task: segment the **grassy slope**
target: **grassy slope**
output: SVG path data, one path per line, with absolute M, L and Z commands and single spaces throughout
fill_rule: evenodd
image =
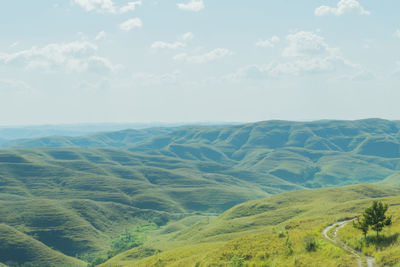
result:
M 218 172 L 254 181 L 260 177 L 258 183 L 267 187 L 278 183 L 284 190 L 293 190 L 293 184 L 310 188 L 380 181 L 393 174 L 397 169 L 397 160 L 400 156 L 400 122 L 374 119 L 356 121 L 321 121 L 304 123 L 300 122 L 272 121 L 233 126 L 191 126 L 171 128 L 159 128 L 140 130 L 131 130 L 109 133 L 104 133 L 81 137 L 50 137 L 46 138 L 15 141 L 2 145 L 6 147 L 106 147 L 119 148 L 161 157 L 167 157 L 170 162 L 174 160 L 189 162 L 201 172 Z M 169 161 L 162 167 L 171 168 Z M 229 172 L 234 165 L 236 170 Z
M 152 221 L 161 222 L 180 218 L 196 212 L 209 213 L 218 213 L 238 203 L 251 199 L 270 195 L 258 187 L 256 183 L 244 180 L 221 171 L 208 172 L 199 170 L 195 164 L 181 160 L 171 159 L 164 156 L 152 156 L 111 149 L 21 149 L 0 151 L 0 222 L 14 227 L 44 244 L 70 256 L 103 254 L 110 249 L 110 242 L 126 229 Z M 263 187 L 263 189 L 280 192 L 279 183 L 288 184 L 276 178 L 278 187 Z M 208 162 L 203 162 L 200 167 L 207 168 Z M 214 168 L 216 163 L 210 163 Z
M 400 202 L 398 197 L 386 199 L 386 202 L 391 204 L 388 214 L 393 216 L 393 225 L 385 228 L 380 234 L 381 236 L 377 243 L 376 233 L 372 231 L 368 233 L 366 242 L 360 231 L 357 230 L 350 224 L 344 227 L 339 233 L 339 237 L 347 243 L 361 251 L 365 254 L 376 258 L 377 262 L 380 266 L 400 266 L 400 241 L 399 237 L 400 231 Z
M 135 259 L 136 251 L 128 251 L 112 259 L 102 266 L 126 266 L 134 263 L 134 266 L 156 266 L 157 262 L 165 266 L 208 266 L 213 264 L 217 266 L 229 264 L 234 256 L 244 259 L 245 263 L 256 266 L 356 266 L 356 259 L 323 239 L 321 233 L 322 229 L 333 222 L 346 218 L 351 218 L 357 215 L 375 199 L 383 199 L 394 207 L 400 203 L 400 189 L 386 186 L 359 185 L 340 188 L 309 190 L 281 194 L 265 199 L 247 202 L 236 206 L 215 219 L 204 220 L 194 225 L 173 233 L 165 234 L 157 233 L 154 238 L 145 244 L 148 248 L 159 249 L 164 252 L 142 259 Z M 307 234 L 313 235 L 317 239 L 318 247 L 317 252 L 305 252 L 303 241 Z M 293 254 L 288 253 L 287 238 L 292 243 Z
M 389 184 L 397 185 L 399 149 L 399 123 L 381 120 L 365 120 L 361 121 L 325 121 L 305 123 L 274 121 L 235 126 L 161 128 L 135 131 L 131 130 L 70 138 L 64 137 L 23 140 L 4 144 L 4 146 L 31 147 L 43 147 L 38 148 L 5 149 L 0 151 L 0 222 L 12 226 L 67 255 L 104 253 L 109 247 L 111 240 L 126 228 L 142 224 L 155 219 L 163 221 L 179 219 L 197 213 L 205 215 L 218 214 L 241 202 L 291 190 L 379 181 Z M 228 240 L 240 235 L 240 230 L 258 225 L 246 225 L 246 219 L 238 219 L 231 225 L 222 224 L 222 228 L 233 230 L 222 235 Z M 181 239 L 177 237 L 176 244 L 180 246 L 191 240 L 188 226 L 178 222 L 169 226 L 170 235 L 181 229 Z M 210 240 L 221 230 L 216 225 L 205 229 Z M 294 215 L 304 211 L 289 209 L 276 217 Z M 162 251 L 172 243 L 159 241 Z M 67 146 L 71 148 L 46 148 Z M 108 147 L 100 149 L 94 149 L 89 147 Z M 193 240 L 204 238 L 196 235 Z
M 260 186 L 257 182 L 241 179 L 234 169 L 206 170 L 210 165 L 214 168 L 216 164 L 203 162 L 199 168 L 196 163 L 159 156 L 151 156 L 110 149 L 93 150 L 77 149 L 29 149 L 24 150 L 5 150 L 0 152 L 0 193 L 29 197 L 36 197 L 54 199 L 88 199 L 104 202 L 113 202 L 144 209 L 150 209 L 168 212 L 190 212 L 194 211 L 213 212 L 219 212 L 245 200 L 269 195 L 268 190 L 272 193 L 282 192 L 281 186 L 292 186 L 292 188 L 301 188 L 276 178 L 265 177 L 264 182 L 270 186 Z M 235 197 L 230 192 L 235 192 Z
M 21 232 L 12 227 L 8 226 L 4 224 L 0 224 L 0 238 L 2 242 L 0 244 L 0 249 L 1 261 L 8 265 L 13 266 L 24 263 L 27 261 L 37 266 L 87 266 L 84 262 L 78 260 L 71 257 L 66 256 L 59 252 L 52 249 L 28 235 Z
M 397 162 L 396 158 L 400 157 L 400 146 L 399 123 L 381 120 L 364 120 L 360 121 L 325 121 L 306 123 L 278 121 L 271 121 L 245 125 L 219 128 L 193 127 L 183 128 L 167 135 L 157 136 L 132 145 L 129 150 L 195 160 L 202 160 L 207 157 L 218 162 L 232 163 L 244 170 L 250 170 L 282 179 L 289 182 L 308 187 L 317 187 L 332 186 L 379 181 L 392 174 L 397 169 Z M 206 153 L 208 148 L 213 148 L 213 153 Z

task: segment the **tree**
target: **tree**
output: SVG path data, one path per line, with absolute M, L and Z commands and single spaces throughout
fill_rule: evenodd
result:
M 353 220 L 353 227 L 362 231 L 365 239 L 367 234 L 368 233 L 369 227 L 369 226 L 366 222 L 365 217 L 362 217 L 361 220 L 359 216 L 354 222 Z
M 388 205 L 383 203 L 380 201 L 374 201 L 371 207 L 368 208 L 364 211 L 362 220 L 365 220 L 365 224 L 369 226 L 375 231 L 376 231 L 377 237 L 379 237 L 379 232 L 381 232 L 384 227 L 387 226 L 391 225 L 392 219 L 391 221 L 392 216 L 386 216 L 385 213 L 386 213 L 388 209 Z

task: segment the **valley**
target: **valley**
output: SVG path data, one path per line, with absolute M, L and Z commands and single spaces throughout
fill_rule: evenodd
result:
M 0 158 L 0 223 L 1 229 L 0 262 L 9 266 L 63 266 L 82 266 L 103 264 L 107 266 L 192 266 L 226 265 L 235 260 L 249 266 L 290 266 L 295 260 L 301 266 L 314 266 L 308 260 L 321 258 L 313 263 L 336 264 L 339 257 L 344 265 L 356 262 L 353 256 L 338 248 L 321 236 L 323 228 L 341 219 L 352 218 L 373 199 L 385 199 L 396 210 L 400 171 L 400 122 L 375 119 L 356 121 L 331 121 L 303 122 L 269 121 L 243 125 L 187 126 L 126 130 L 115 132 L 106 132 L 75 137 L 61 136 L 6 141 L 1 143 Z M 302 250 L 302 240 L 309 231 L 321 246 L 312 256 Z M 377 263 L 385 262 L 379 255 Z

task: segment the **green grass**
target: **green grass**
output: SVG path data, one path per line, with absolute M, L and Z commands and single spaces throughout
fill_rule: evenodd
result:
M 231 126 L 190 126 L 100 133 L 81 137 L 51 137 L 2 142 L 0 146 L 8 148 L 0 150 L 0 222 L 39 242 L 53 251 L 58 251 L 65 256 L 80 257 L 88 261 L 98 256 L 103 257 L 112 247 L 112 242 L 126 230 L 151 222 L 160 225 L 169 224 L 153 233 L 146 232 L 146 244 L 130 253 L 132 259 L 145 258 L 152 254 L 173 253 L 171 249 L 185 249 L 182 254 L 193 255 L 193 262 L 221 258 L 208 255 L 205 243 L 213 247 L 221 246 L 238 238 L 249 238 L 258 231 L 265 234 L 298 220 L 310 220 L 310 231 L 315 231 L 329 220 L 359 212 L 358 206 L 372 198 L 393 196 L 399 193 L 396 188 L 359 186 L 312 191 L 306 189 L 340 186 L 363 183 L 377 183 L 398 186 L 400 123 L 382 120 L 363 120 L 359 121 L 339 121 L 297 122 L 273 121 Z M 294 243 L 294 250 L 300 258 L 285 258 L 284 253 L 267 264 L 307 262 L 300 251 L 301 245 Z M 220 262 L 241 261 L 242 256 L 231 253 Z M 259 256 L 252 255 L 246 262 L 257 265 L 268 259 L 253 260 Z M 292 232 L 299 240 L 304 237 L 300 232 Z M 269 242 L 279 242 L 283 241 L 274 237 Z M 200 252 L 193 254 L 194 245 Z M 268 201 L 259 200 L 273 195 Z M 295 190 L 304 190 L 299 192 L 283 193 Z M 326 250 L 335 249 L 326 244 Z M 332 262 L 337 255 L 333 251 Z
M 400 266 L 400 211 L 399 204 L 400 206 L 400 201 L 398 197 L 388 198 L 384 201 L 390 204 L 388 214 L 393 216 L 393 223 L 390 227 L 385 227 L 381 233 L 379 238 L 376 237 L 376 233 L 374 231 L 370 231 L 365 239 L 360 231 L 353 228 L 351 224 L 347 225 L 340 231 L 339 236 L 348 244 L 367 255 L 375 257 L 379 266 Z
M 258 188 L 256 183 L 225 174 L 201 171 L 192 163 L 182 160 L 170 159 L 164 156 L 153 156 L 112 149 L 70 149 L 24 149 L 0 151 L 0 222 L 15 228 L 45 245 L 71 257 L 82 257 L 88 260 L 107 253 L 110 249 L 113 240 L 127 228 L 151 222 L 162 225 L 171 220 L 182 218 L 197 212 L 210 213 L 219 213 L 236 204 L 251 199 L 268 196 L 267 192 Z M 282 190 L 272 185 L 268 190 L 278 192 Z M 162 168 L 166 164 L 170 168 Z
M 144 164 L 148 166 L 172 170 L 190 167 L 202 172 L 233 175 L 234 171 L 240 173 L 240 180 L 263 176 L 256 183 L 264 186 L 263 190 L 272 193 L 280 193 L 275 188 L 286 190 L 355 184 L 368 182 L 378 182 L 396 172 L 396 158 L 400 157 L 399 122 L 374 119 L 356 121 L 321 121 L 304 123 L 300 122 L 271 121 L 232 126 L 188 126 L 172 128 L 159 128 L 139 130 L 127 130 L 118 132 L 102 133 L 81 137 L 50 137 L 35 139 L 18 140 L 3 144 L 3 147 L 36 147 L 116 148 L 144 154 L 133 159 L 129 153 L 120 150 L 113 155 L 111 151 L 106 159 L 101 156 L 70 152 L 64 150 L 51 152 L 49 156 L 55 160 L 74 160 L 83 162 L 88 160 L 92 163 L 110 163 L 115 162 L 126 167 Z M 97 168 L 89 164 L 81 164 L 83 169 Z M 76 167 L 77 163 L 64 162 L 65 168 L 72 164 Z
M 28 235 L 21 232 L 14 228 L 4 224 L 0 224 L 0 249 L 1 261 L 5 264 L 12 266 L 29 262 L 31 264 L 35 266 L 66 266 L 73 267 L 86 266 L 85 262 L 64 255 L 57 251 L 52 249 Z
M 233 266 L 232 262 L 242 259 L 244 266 L 357 266 L 357 258 L 322 238 L 322 230 L 331 223 L 347 218 L 352 218 L 362 212 L 365 207 L 370 205 L 373 199 L 382 199 L 395 207 L 400 203 L 400 188 L 384 186 L 360 185 L 347 187 L 299 191 L 277 195 L 266 199 L 250 201 L 234 207 L 216 218 L 205 218 L 190 226 L 185 227 L 180 223 L 172 223 L 164 227 L 154 234 L 144 245 L 147 249 L 151 248 L 155 251 L 162 251 L 152 256 L 136 258 L 138 248 L 121 254 L 105 263 L 104 266 Z M 400 247 L 399 243 L 391 243 L 391 247 L 376 255 L 379 262 L 391 267 L 390 262 L 398 261 L 396 254 Z M 396 227 L 400 224 L 400 212 L 397 208 L 391 210 L 397 223 L 385 235 L 390 236 L 400 232 Z M 311 236 L 315 241 L 316 251 L 306 251 L 305 240 Z M 175 226 L 180 225 L 176 231 L 167 231 L 171 227 Z M 360 237 L 360 233 L 354 232 Z

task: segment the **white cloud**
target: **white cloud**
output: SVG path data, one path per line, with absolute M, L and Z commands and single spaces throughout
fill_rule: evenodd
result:
M 130 19 L 120 24 L 120 29 L 124 31 L 129 31 L 133 29 L 134 28 L 141 28 L 143 25 L 142 21 L 138 18 L 133 18 L 135 19 Z
M 212 50 L 209 52 L 199 55 L 190 55 L 186 53 L 183 53 L 175 55 L 173 59 L 179 61 L 184 61 L 192 63 L 205 63 L 210 62 L 229 56 L 233 55 L 233 52 L 228 49 L 222 48 L 219 48 Z
M 192 11 L 197 12 L 202 10 L 205 8 L 205 4 L 204 4 L 203 0 L 191 0 L 187 3 L 178 3 L 177 5 L 179 9 L 187 11 Z
M 24 91 L 32 89 L 27 83 L 20 81 L 11 80 L 7 79 L 0 79 L 0 92 L 4 91 L 11 92 L 20 91 Z
M 151 46 L 152 49 L 176 49 L 185 47 L 185 44 L 181 42 L 179 42 L 169 43 L 161 41 L 155 41 Z
M 180 38 L 182 41 L 169 42 L 159 41 L 154 42 L 151 46 L 152 49 L 169 49 L 173 50 L 181 48 L 186 47 L 186 42 L 194 38 L 194 34 L 190 32 L 183 34 Z
M 138 6 L 142 5 L 142 2 L 140 1 L 136 1 L 132 2 L 126 3 L 128 4 L 124 6 L 119 9 L 120 13 L 125 13 L 130 11 L 134 11 L 136 8 L 136 6 Z
M 120 14 L 135 10 L 136 6 L 140 6 L 142 4 L 141 0 L 137 1 L 129 2 L 124 6 L 118 7 L 115 4 L 112 0 L 74 0 L 74 2 L 89 12 L 94 11 L 102 13 L 107 13 Z
M 74 0 L 74 2 L 89 12 L 91 11 L 95 11 L 107 13 L 115 13 L 116 11 L 115 5 L 114 4 L 112 0 Z
M 300 31 L 293 34 L 289 34 L 286 38 L 289 44 L 283 51 L 282 56 L 287 57 L 314 56 L 324 54 L 329 54 L 333 53 L 335 49 L 329 47 L 327 43 L 325 42 L 324 38 L 312 32 L 306 31 Z
M 257 47 L 270 48 L 274 47 L 276 43 L 278 43 L 280 40 L 280 38 L 276 36 L 274 36 L 269 39 L 265 40 L 260 40 L 255 44 Z
M 86 63 L 84 70 L 87 70 L 100 73 L 101 71 L 102 73 L 115 70 L 120 69 L 121 66 L 115 65 L 106 58 L 94 55 L 88 58 L 85 63 Z
M 333 71 L 335 70 L 349 68 L 357 68 L 358 66 L 349 61 L 342 56 L 339 48 L 335 48 L 328 45 L 323 37 L 312 32 L 306 31 L 300 31 L 293 34 L 289 34 L 286 38 L 288 43 L 287 47 L 283 50 L 282 57 L 291 60 L 287 62 L 280 63 L 272 67 L 269 71 L 272 75 L 289 74 L 298 75 L 304 73 L 317 73 Z
M 23 50 L 13 53 L 0 53 L 0 64 L 10 65 L 11 64 L 22 66 L 28 69 L 40 69 L 50 71 L 54 71 L 58 69 L 63 68 L 68 71 L 81 72 L 89 70 L 100 71 L 111 71 L 119 68 L 106 59 L 98 56 L 96 53 L 98 49 L 96 45 L 87 41 L 75 41 L 68 43 L 57 43 L 49 44 L 43 47 L 32 47 L 31 49 Z
M 95 40 L 99 40 L 102 39 L 106 37 L 106 35 L 105 31 L 101 31 L 96 35 Z
M 289 34 L 286 38 L 288 44 L 284 50 L 283 49 L 281 60 L 278 62 L 259 65 L 251 65 L 240 69 L 235 73 L 228 75 L 227 78 L 231 80 L 238 80 L 246 78 L 254 79 L 258 78 L 275 77 L 285 75 L 298 76 L 308 74 L 343 72 L 351 72 L 355 70 L 360 71 L 360 66 L 351 62 L 342 56 L 340 52 L 340 49 L 331 47 L 325 42 L 324 38 L 312 32 L 304 31 L 300 31 L 293 34 Z
M 396 32 L 394 34 L 395 37 L 400 38 L 400 29 L 396 30 Z
M 287 75 L 293 75 L 297 76 L 305 74 L 313 74 L 334 72 L 338 70 L 343 70 L 357 68 L 357 65 L 353 64 L 344 58 L 343 57 L 333 56 L 321 57 L 314 57 L 301 59 L 288 62 L 279 63 L 274 65 L 269 65 L 267 69 L 268 73 L 272 76 Z
M 337 7 L 332 7 L 324 5 L 319 7 L 315 9 L 315 12 L 314 12 L 316 16 L 320 16 L 331 15 L 340 16 L 346 13 L 355 12 L 359 13 L 361 15 L 370 15 L 370 12 L 364 9 L 361 5 L 357 0 L 340 0 L 337 5 Z
M 188 32 L 184 34 L 181 36 L 181 39 L 184 41 L 189 41 L 193 39 L 194 39 L 194 34 L 192 32 Z

